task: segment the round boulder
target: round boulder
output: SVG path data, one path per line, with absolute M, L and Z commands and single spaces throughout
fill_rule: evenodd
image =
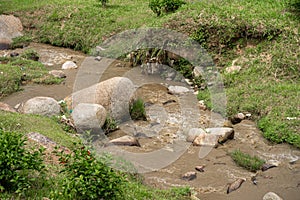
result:
M 59 115 L 60 113 L 60 106 L 56 100 L 50 97 L 35 97 L 31 99 L 27 100 L 20 111 L 26 114 L 37 114 L 45 116 L 50 116 Z
M 74 123 L 76 127 L 79 132 L 83 131 L 90 130 L 93 132 L 99 131 L 104 124 L 105 122 L 107 113 L 104 107 L 98 104 L 79 103 L 74 109 L 72 113 L 72 117 L 74 121 Z

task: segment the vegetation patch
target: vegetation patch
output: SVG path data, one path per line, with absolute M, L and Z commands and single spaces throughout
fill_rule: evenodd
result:
M 0 127 L 0 193 L 6 191 L 11 191 L 17 193 L 22 193 L 30 188 L 32 184 L 39 176 L 39 172 L 41 172 L 44 168 L 42 156 L 43 149 L 36 150 L 32 149 L 25 148 L 26 144 L 26 139 L 21 134 L 14 132 L 10 132 L 4 131 Z
M 141 98 L 139 98 L 133 102 L 130 106 L 130 113 L 131 119 L 136 120 L 146 120 L 146 114 L 144 102 Z
M 256 156 L 251 156 L 248 154 L 244 153 L 239 150 L 235 150 L 230 154 L 233 160 L 240 166 L 250 171 L 255 172 L 258 170 L 260 170 L 262 166 L 265 162 L 265 161 Z
M 28 133 L 35 132 L 42 134 L 48 137 L 57 143 L 61 145 L 65 146 L 69 148 L 73 146 L 73 141 L 80 140 L 73 136 L 69 135 L 62 129 L 61 125 L 54 120 L 50 118 L 36 115 L 26 114 L 13 113 L 2 111 L 0 111 L 0 127 L 5 131 L 15 132 L 24 135 Z

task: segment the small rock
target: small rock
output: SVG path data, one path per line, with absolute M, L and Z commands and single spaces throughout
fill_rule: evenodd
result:
M 280 197 L 276 194 L 277 193 L 272 192 L 270 192 L 266 193 L 263 197 L 263 200 L 284 200 Z
M 274 160 L 270 160 L 268 161 L 262 165 L 262 171 L 265 171 L 272 168 L 277 167 L 279 166 L 280 162 L 281 161 Z
M 201 165 L 197 166 L 196 165 L 195 169 L 200 172 L 204 172 L 204 170 L 205 166 Z
M 109 145 L 113 144 L 114 145 L 129 146 L 138 146 L 140 147 L 139 141 L 134 137 L 126 135 L 125 136 L 111 140 L 108 144 Z
M 204 100 L 200 100 L 199 103 L 199 108 L 202 110 L 206 110 L 207 108 L 204 102 Z
M 205 129 L 207 133 L 211 133 L 210 134 L 219 136 L 218 141 L 219 143 L 223 143 L 227 141 L 229 139 L 233 139 L 234 137 L 234 132 L 233 128 L 225 127 L 217 127 L 215 128 L 209 128 Z
M 15 52 L 11 52 L 10 55 L 10 57 L 15 57 L 19 56 L 19 53 Z
M 201 67 L 197 66 L 196 66 L 193 71 L 193 75 L 194 77 L 198 77 L 202 75 L 203 73 L 202 74 L 203 71 Z
M 9 112 L 16 112 L 16 110 L 9 105 L 5 103 L 1 102 L 0 103 L 0 110 L 6 111 Z
M 240 123 L 244 118 L 245 120 L 245 115 L 243 113 L 239 113 L 235 115 L 231 118 L 231 122 L 234 124 Z
M 206 133 L 203 129 L 199 128 L 193 128 L 189 130 L 186 140 L 188 142 L 193 142 L 197 136 L 198 137 L 200 135 L 206 134 Z
M 235 73 L 240 71 L 241 70 L 241 66 L 233 65 L 234 66 L 227 67 L 226 70 L 227 73 Z
M 96 56 L 95 59 L 97 61 L 101 61 L 102 57 L 100 56 Z
M 196 172 L 189 172 L 185 173 L 182 177 L 183 180 L 190 181 L 196 179 L 197 175 Z
M 169 86 L 168 89 L 171 94 L 182 94 L 190 91 L 189 90 L 189 89 L 185 87 L 181 86 Z
M 61 70 L 53 70 L 49 71 L 49 74 L 52 75 L 57 78 L 66 78 L 66 74 Z
M 229 194 L 231 192 L 236 190 L 241 187 L 242 183 L 246 181 L 246 179 L 242 178 L 240 178 L 238 179 L 229 185 L 227 190 L 227 194 Z
M 50 116 L 59 115 L 60 111 L 60 106 L 56 100 L 50 97 L 35 97 L 31 99 L 27 100 L 21 109 L 21 113 L 22 112 L 26 114 L 37 114 L 46 116 Z
M 67 61 L 62 65 L 62 69 L 75 69 L 79 67 L 72 61 Z

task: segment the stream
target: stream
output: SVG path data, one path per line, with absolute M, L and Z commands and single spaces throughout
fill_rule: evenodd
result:
M 142 174 L 145 184 L 159 188 L 168 188 L 176 186 L 190 186 L 194 191 L 196 196 L 201 199 L 214 200 L 222 200 L 226 199 L 235 200 L 262 199 L 267 192 L 274 192 L 284 199 L 288 200 L 299 199 L 300 191 L 300 150 L 286 144 L 272 144 L 264 138 L 254 122 L 250 120 L 244 120 L 234 126 L 235 137 L 222 145 L 208 150 L 204 148 L 184 143 L 184 149 L 176 159 L 163 167 Z M 137 85 L 136 94 L 146 102 L 147 121 L 132 122 L 128 124 L 121 124 L 120 129 L 108 135 L 110 140 L 127 134 L 134 135 L 138 132 L 144 132 L 147 136 L 139 138 L 141 147 L 131 146 L 120 147 L 122 150 L 142 155 L 162 149 L 172 152 L 177 150 L 171 146 L 176 144 L 179 139 L 184 137 L 184 131 L 181 126 L 186 126 L 185 129 L 195 126 L 202 128 L 223 126 L 224 119 L 219 115 L 206 110 L 201 110 L 195 97 L 188 97 L 169 94 L 166 86 L 176 84 L 171 81 L 163 81 L 154 77 L 146 81 L 144 76 L 139 76 L 138 68 L 133 69 L 125 63 L 120 61 L 103 59 L 98 61 L 81 53 L 68 49 L 33 43 L 28 47 L 37 51 L 40 56 L 40 62 L 46 65 L 49 70 L 60 69 L 62 64 L 68 60 L 74 61 L 79 67 L 78 69 L 64 70 L 66 77 L 63 83 L 59 85 L 43 85 L 31 84 L 23 86 L 23 90 L 0 99 L 0 101 L 12 106 L 37 96 L 46 96 L 61 100 L 75 91 L 89 86 L 95 83 L 92 77 L 96 77 L 99 71 L 87 71 L 80 74 L 87 81 L 74 88 L 74 84 L 78 78 L 78 73 L 84 65 L 91 67 L 104 66 L 100 76 L 97 81 L 102 81 L 117 76 L 124 76 L 130 78 Z M 236 165 L 228 154 L 237 149 L 252 155 L 256 155 L 266 160 L 275 160 L 280 162 L 279 166 L 266 171 L 250 172 Z M 194 171 L 197 165 L 205 165 L 204 172 L 197 172 L 197 178 L 190 181 L 182 180 L 181 176 L 187 172 Z M 239 189 L 226 195 L 227 185 L 238 178 L 245 178 L 246 180 Z M 164 154 L 154 158 L 156 163 L 164 163 L 166 158 Z M 0 51 L 0 56 L 8 55 L 12 50 Z M 177 85 L 189 87 L 186 83 L 176 81 Z M 253 184 L 251 180 L 252 176 L 256 176 L 257 184 Z M 21 53 L 24 49 L 17 49 L 13 52 Z M 152 134 L 153 129 L 158 134 Z

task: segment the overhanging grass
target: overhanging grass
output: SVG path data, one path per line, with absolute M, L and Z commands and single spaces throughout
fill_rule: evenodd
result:
M 3 130 L 8 131 L 14 131 L 23 134 L 27 134 L 32 132 L 36 132 L 44 135 L 48 137 L 57 143 L 57 144 L 65 146 L 69 148 L 73 147 L 73 141 L 79 140 L 75 137 L 73 137 L 64 132 L 61 126 L 51 118 L 36 115 L 26 114 L 13 113 L 2 111 L 0 111 L 0 126 Z
M 41 84 L 52 84 L 61 83 L 63 79 L 57 78 L 53 76 L 48 74 L 48 71 L 44 65 L 39 62 L 20 58 L 9 58 L 1 57 L 1 61 L 7 64 L 0 64 L 0 97 L 7 95 L 19 90 L 21 85 L 27 82 L 31 82 Z

